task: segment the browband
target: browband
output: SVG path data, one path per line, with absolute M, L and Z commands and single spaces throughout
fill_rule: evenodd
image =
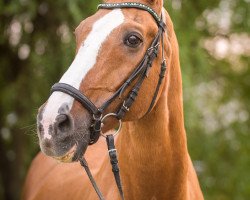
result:
M 146 5 L 141 3 L 131 2 L 125 2 L 121 3 L 105 3 L 99 4 L 97 8 L 100 9 L 106 9 L 123 8 L 136 8 L 147 11 L 148 12 L 152 15 L 155 20 L 156 20 L 157 24 L 161 26 L 161 20 L 162 22 L 161 18 L 153 9 Z

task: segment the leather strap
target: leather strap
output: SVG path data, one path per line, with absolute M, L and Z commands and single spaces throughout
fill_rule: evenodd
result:
M 90 112 L 95 115 L 99 115 L 101 114 L 97 107 L 83 94 L 78 90 L 72 86 L 68 84 L 64 83 L 57 83 L 53 85 L 51 89 L 51 93 L 56 92 L 54 91 L 59 91 L 67 94 L 71 96 L 77 100 L 77 101 L 81 103 L 84 108 L 85 108 Z
M 112 169 L 116 183 L 117 186 L 122 200 L 124 200 L 124 194 L 122 188 L 122 184 L 119 171 L 120 171 L 119 168 L 118 164 L 117 151 L 115 147 L 114 140 L 114 136 L 112 135 L 107 135 L 106 138 L 110 160 L 111 166 L 112 164 Z
M 79 160 L 82 167 L 84 167 L 85 170 L 88 176 L 90 181 L 91 181 L 91 183 L 93 186 L 100 200 L 105 200 L 102 194 L 95 181 L 90 170 L 88 166 L 88 164 L 84 157 L 82 158 L 79 159 Z
M 156 99 L 159 92 L 160 87 L 162 83 L 163 79 L 165 76 L 167 68 L 166 60 L 164 54 L 164 36 L 166 25 L 163 23 L 161 23 L 161 28 L 162 26 L 161 30 L 162 30 L 161 36 L 162 50 L 162 57 L 161 70 L 159 76 L 158 82 L 155 90 L 154 95 L 151 102 L 147 112 L 146 114 L 147 114 L 152 110 L 154 105 L 155 105 Z
M 93 120 L 92 124 L 90 128 L 90 140 L 89 145 L 95 144 L 98 140 L 100 136 L 101 132 L 101 127 L 102 125 L 101 118 L 99 118 L 94 120 Z

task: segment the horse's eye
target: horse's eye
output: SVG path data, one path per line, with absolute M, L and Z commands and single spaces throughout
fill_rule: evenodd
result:
M 135 33 L 131 33 L 133 34 L 130 34 L 126 37 L 125 42 L 126 45 L 130 47 L 135 48 L 139 46 L 142 42 L 142 41 L 141 37 L 137 34 Z

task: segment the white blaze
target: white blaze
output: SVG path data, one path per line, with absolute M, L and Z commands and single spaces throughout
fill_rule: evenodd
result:
M 95 65 L 97 56 L 102 44 L 114 29 L 124 22 L 124 15 L 120 9 L 115 9 L 110 12 L 95 22 L 90 33 L 89 34 L 83 44 L 80 48 L 73 62 L 69 68 L 66 72 L 62 77 L 59 82 L 69 84 L 75 88 L 79 89 L 81 83 L 88 71 Z M 71 110 L 74 100 L 71 96 L 70 96 L 60 92 L 54 92 L 49 98 L 44 111 L 42 118 L 42 122 L 44 133 L 44 138 L 50 139 L 53 137 L 49 133 L 49 126 L 54 124 L 57 114 L 58 116 L 58 111 L 62 104 L 67 103 Z

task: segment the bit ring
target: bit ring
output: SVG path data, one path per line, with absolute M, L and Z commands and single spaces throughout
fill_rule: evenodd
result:
M 119 126 L 115 133 L 112 134 L 114 137 L 119 133 L 122 127 L 122 123 L 121 119 L 117 119 L 116 116 L 117 118 L 117 114 L 113 113 L 110 113 L 106 115 L 101 119 L 101 123 L 103 124 L 103 122 L 106 118 L 111 117 L 112 117 L 116 118 L 119 122 Z M 106 138 L 107 137 L 101 130 L 101 135 Z

